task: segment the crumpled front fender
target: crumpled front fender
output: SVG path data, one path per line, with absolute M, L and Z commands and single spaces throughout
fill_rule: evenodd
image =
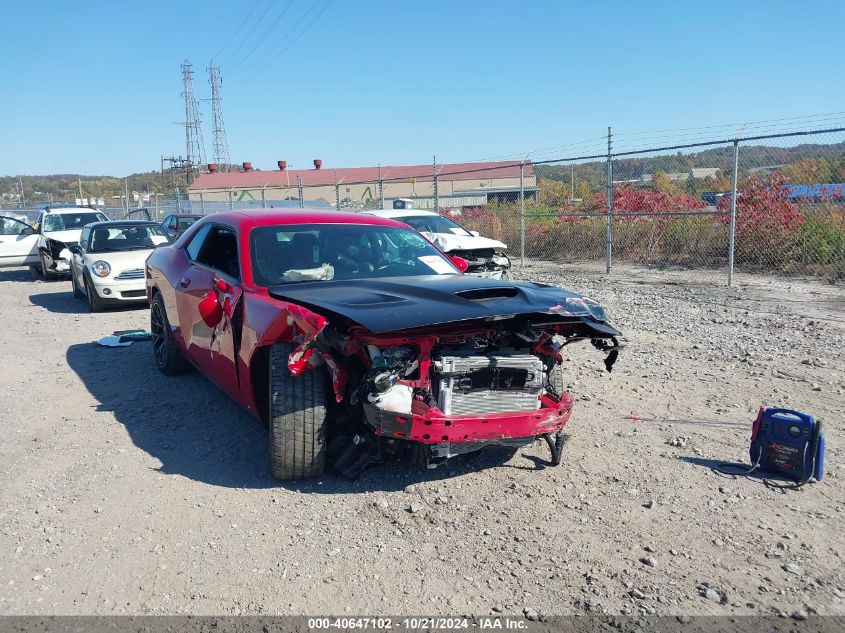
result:
M 282 312 L 282 318 L 286 319 L 291 334 L 291 338 L 297 345 L 288 358 L 288 368 L 293 376 L 297 376 L 315 367 L 314 355 L 315 351 L 329 369 L 336 401 L 341 403 L 347 380 L 346 371 L 339 365 L 328 350 L 321 345 L 322 341 L 321 335 L 328 323 L 326 318 L 301 306 L 290 304 Z

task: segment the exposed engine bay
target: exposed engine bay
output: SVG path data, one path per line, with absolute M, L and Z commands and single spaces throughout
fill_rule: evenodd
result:
M 329 456 L 338 470 L 354 477 L 368 464 L 383 459 L 383 454 L 410 440 L 416 444 L 415 457 L 430 468 L 450 457 L 492 445 L 525 447 L 542 438 L 550 444 L 553 464 L 559 463 L 562 444 L 561 433 L 570 416 L 574 398 L 564 391 L 561 348 L 582 337 L 556 333 L 562 328 L 531 329 L 515 333 L 502 327 L 480 330 L 465 327 L 463 332 L 449 331 L 404 337 L 381 337 L 354 330 L 345 336 L 324 330 L 333 363 L 343 371 L 346 390 L 343 399 L 349 405 L 344 416 L 353 429 L 354 441 L 337 443 Z M 594 345 L 608 354 L 606 365 L 610 372 L 620 346 L 614 336 L 610 342 L 596 338 Z

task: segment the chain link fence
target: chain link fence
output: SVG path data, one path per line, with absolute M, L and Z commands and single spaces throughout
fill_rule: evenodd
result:
M 845 280 L 845 128 L 770 132 L 763 128 L 717 140 L 686 137 L 687 142 L 641 145 L 668 137 L 609 134 L 578 145 L 578 155 L 484 164 L 481 168 L 465 164 L 378 168 L 376 178 L 356 179 L 326 168 L 307 184 L 292 173 L 283 185 L 193 191 L 166 199 L 150 193 L 151 203 L 138 202 L 158 222 L 171 213 L 210 213 L 243 208 L 319 208 L 358 211 L 386 208 L 410 208 L 436 211 L 485 236 L 505 242 L 516 265 L 552 264 L 563 271 L 620 276 L 637 275 L 665 281 L 731 285 L 736 274 L 801 275 L 833 281 Z M 103 208 L 109 218 L 144 217 L 142 211 L 124 206 Z

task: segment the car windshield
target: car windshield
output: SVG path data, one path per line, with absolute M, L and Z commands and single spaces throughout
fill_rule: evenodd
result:
M 92 230 L 90 241 L 89 253 L 96 253 L 118 251 L 147 250 L 170 241 L 169 237 L 159 225 L 117 225 L 119 226 L 97 227 Z
M 408 216 L 396 217 L 395 219 L 408 225 L 420 232 L 441 233 L 452 234 L 464 236 L 471 236 L 471 233 L 456 223 L 440 215 L 419 215 L 417 216 Z
M 455 266 L 429 242 L 413 230 L 399 227 L 358 224 L 314 224 L 306 225 L 272 226 L 255 228 L 251 234 L 251 256 L 256 284 L 266 286 L 304 281 L 364 279 L 426 275 L 459 274 Z
M 43 221 L 43 230 L 46 232 L 80 229 L 86 224 L 94 222 L 108 221 L 107 217 L 101 213 L 97 212 L 82 212 L 78 213 L 72 213 L 50 214 L 45 215 Z

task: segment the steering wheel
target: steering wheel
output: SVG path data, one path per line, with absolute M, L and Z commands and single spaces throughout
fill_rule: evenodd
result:
M 357 263 L 349 257 L 341 253 L 337 253 L 337 260 L 346 266 L 351 267 L 351 273 L 356 274 L 360 271 Z

